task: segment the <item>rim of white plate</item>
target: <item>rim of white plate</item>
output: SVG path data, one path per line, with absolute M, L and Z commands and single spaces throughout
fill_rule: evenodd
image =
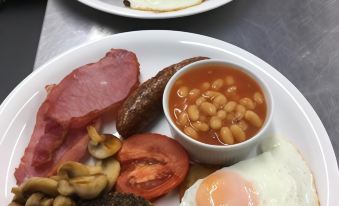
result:
M 168 12 L 163 12 L 159 13 L 148 11 L 143 11 L 131 9 L 124 6 L 119 6 L 107 3 L 100 0 L 77 0 L 80 2 L 88 6 L 101 11 L 108 13 L 126 17 L 144 19 L 162 19 L 175 18 L 193 15 L 209 11 L 224 5 L 232 1 L 233 0 L 206 0 L 200 4 L 195 6 L 180 10 Z
M 143 31 L 137 31 L 115 34 L 101 39 L 88 42 L 67 51 L 53 58 L 34 71 L 15 87 L 12 91 L 0 105 L 0 117 L 11 101 L 21 89 L 24 86 L 39 73 L 49 68 L 49 65 L 63 58 L 73 52 L 84 47 L 101 42 L 110 41 L 111 39 L 122 38 L 134 38 L 144 36 L 149 36 L 153 35 L 160 36 L 166 36 L 170 39 L 181 42 L 180 39 L 189 39 L 197 44 L 219 50 L 226 53 L 229 53 L 257 67 L 278 84 L 291 98 L 302 112 L 311 126 L 314 133 L 321 148 L 321 155 L 325 162 L 326 178 L 329 184 L 327 190 L 328 192 L 325 205 L 332 206 L 337 202 L 339 202 L 339 196 L 336 196 L 335 192 L 339 190 L 339 173 L 338 166 L 335 154 L 329 137 L 320 119 L 310 104 L 295 86 L 285 77 L 282 74 L 267 63 L 254 55 L 238 47 L 223 41 L 202 35 L 185 32 L 165 30 L 147 30 Z M 203 43 L 197 43 L 198 42 L 205 42 Z

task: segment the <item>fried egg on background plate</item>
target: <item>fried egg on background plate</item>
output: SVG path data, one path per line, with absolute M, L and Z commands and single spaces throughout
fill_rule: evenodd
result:
M 124 4 L 128 7 L 139 10 L 152 11 L 160 12 L 173 11 L 182 9 L 197 5 L 203 2 L 205 0 L 124 0 Z
M 318 206 L 319 203 L 312 174 L 306 163 L 295 147 L 285 139 L 275 137 L 266 142 L 262 147 L 265 152 L 258 156 L 248 160 L 242 161 L 232 166 L 221 169 L 204 178 L 199 180 L 186 191 L 180 206 L 276 206 Z

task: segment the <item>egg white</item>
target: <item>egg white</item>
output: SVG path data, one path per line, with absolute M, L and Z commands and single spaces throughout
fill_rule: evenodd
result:
M 310 170 L 300 154 L 293 145 L 286 140 L 281 138 L 273 138 L 263 145 L 263 149 L 265 152 L 258 156 L 248 160 L 242 161 L 232 166 L 220 169 L 225 172 L 229 171 L 237 173 L 243 178 L 252 183 L 258 195 L 259 203 L 260 206 L 318 206 L 319 202 L 315 188 L 313 176 Z M 196 206 L 196 193 L 203 180 L 199 180 L 187 190 L 182 200 L 181 206 Z
M 173 11 L 182 9 L 197 5 L 203 2 L 205 0 L 126 0 L 123 2 L 133 9 L 149 11 L 164 12 L 169 11 Z

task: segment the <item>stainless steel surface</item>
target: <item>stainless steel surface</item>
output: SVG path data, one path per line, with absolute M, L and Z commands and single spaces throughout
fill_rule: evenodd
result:
M 201 14 L 184 18 L 165 20 L 142 20 L 125 18 L 103 13 L 87 7 L 74 0 L 49 0 L 36 60 L 35 68 L 57 55 L 73 47 L 92 40 L 116 33 L 136 30 L 157 29 L 179 30 L 201 34 L 220 39 L 245 49 L 266 61 L 282 73 L 300 90 L 312 105 L 322 120 L 331 139 L 337 157 L 339 157 L 339 1 L 333 0 L 235 0 L 231 3 L 215 10 Z

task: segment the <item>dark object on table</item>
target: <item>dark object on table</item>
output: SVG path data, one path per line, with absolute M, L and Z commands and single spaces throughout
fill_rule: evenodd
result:
M 117 130 L 121 136 L 126 138 L 134 134 L 140 133 L 146 129 L 161 114 L 162 110 L 162 98 L 165 87 L 170 78 L 179 70 L 183 67 L 194 62 L 201 60 L 208 59 L 207 57 L 194 57 L 189 59 L 186 59 L 176 64 L 174 64 L 165 68 L 156 74 L 156 76 L 150 79 L 143 83 L 125 100 L 123 104 L 118 111 L 117 123 L 116 124 Z
M 124 0 L 123 2 L 126 7 L 130 7 L 130 2 L 128 0 Z
M 99 198 L 92 200 L 82 200 L 78 202 L 77 201 L 77 206 L 154 206 L 152 203 L 140 197 L 133 194 L 127 194 L 116 192 L 111 192 L 106 194 Z

